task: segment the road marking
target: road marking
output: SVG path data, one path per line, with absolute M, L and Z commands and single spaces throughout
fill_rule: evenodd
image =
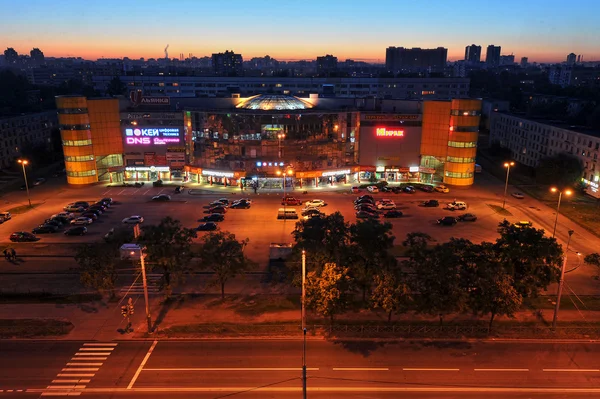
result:
M 144 195 L 148 194 L 149 191 L 151 191 L 151 189 L 149 189 L 145 191 L 144 194 Z
M 76 379 L 72 380 L 67 379 L 63 380 L 53 380 L 52 383 L 60 384 L 63 383 L 63 384 L 70 383 L 75 384 L 84 383 L 88 383 L 91 381 L 88 379 Z
M 121 190 L 121 191 L 116 194 L 119 195 L 120 195 L 126 190 L 125 189 Z
M 116 348 L 80 348 L 79 351 L 98 351 L 96 352 L 103 351 L 111 351 L 115 349 Z
M 86 387 L 85 385 L 68 385 L 56 386 L 50 385 L 52 386 L 48 386 L 47 389 L 66 389 L 64 390 L 73 389 L 82 389 Z
M 81 392 L 44 392 L 40 395 L 43 396 L 77 396 L 81 395 Z
M 105 360 L 108 358 L 106 357 L 83 357 L 79 356 L 81 357 L 74 357 L 70 360 L 75 361 L 82 361 L 101 360 Z
M 83 346 L 99 346 L 103 347 L 112 346 L 114 347 L 118 345 L 117 343 L 84 343 Z
M 132 379 L 127 387 L 127 389 L 132 389 L 133 386 L 135 382 L 139 376 L 142 370 L 149 358 L 152 353 L 158 342 L 156 339 L 152 344 L 149 349 L 137 370 Z
M 335 368 L 334 366 L 333 370 L 336 371 L 389 371 L 389 368 L 359 368 L 361 367 L 353 368 Z
M 600 369 L 544 369 L 541 371 L 546 372 L 600 372 Z
M 456 368 L 457 369 L 453 368 L 404 368 L 401 370 L 406 371 L 460 371 L 460 369 Z
M 98 368 L 63 368 L 62 371 L 97 371 L 100 369 Z
M 107 356 L 111 354 L 111 352 L 106 352 L 90 353 L 92 352 L 82 353 L 79 352 L 74 355 L 76 356 Z
M 69 363 L 71 362 L 67 363 L 67 366 L 102 366 L 103 363 Z M 79 360 L 83 360 L 85 359 L 81 359 Z
M 80 374 L 64 373 L 60 373 L 56 375 L 58 376 L 56 377 L 92 377 L 96 374 Z
M 141 371 L 300 371 L 303 369 L 300 367 L 295 367 L 293 368 L 149 368 Z M 312 371 L 318 371 L 320 368 L 308 368 L 305 370 Z
M 474 371 L 485 372 L 527 372 L 530 370 L 528 369 L 495 369 L 489 368 L 491 369 L 474 369 Z

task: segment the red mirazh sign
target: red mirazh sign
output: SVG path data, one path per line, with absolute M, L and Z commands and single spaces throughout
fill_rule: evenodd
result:
M 388 130 L 385 128 L 377 128 L 376 131 L 376 136 L 379 137 L 404 137 L 404 131 L 402 130 Z

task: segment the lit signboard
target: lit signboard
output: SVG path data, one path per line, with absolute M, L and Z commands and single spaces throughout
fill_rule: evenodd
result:
M 348 170 L 344 170 L 332 171 L 323 172 L 322 175 L 324 177 L 333 176 L 350 174 L 351 172 L 349 169 Z
M 172 128 L 174 127 L 164 128 L 125 128 L 125 144 L 130 145 L 175 145 L 181 143 L 180 128 Z
M 232 178 L 234 177 L 234 173 L 232 172 L 225 172 L 206 170 L 202 170 L 202 175 L 209 176 L 221 177 Z
M 377 120 L 381 121 L 386 120 L 419 120 L 420 116 L 419 114 L 366 114 L 364 116 L 364 120 Z
M 377 128 L 376 131 L 376 136 L 379 137 L 404 137 L 404 130 L 389 130 L 385 128 Z

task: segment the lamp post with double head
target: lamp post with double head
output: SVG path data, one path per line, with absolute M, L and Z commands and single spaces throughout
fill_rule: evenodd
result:
M 278 158 L 281 159 L 282 155 L 282 150 L 281 143 L 282 139 L 286 138 L 284 133 L 279 133 L 277 134 L 278 142 Z
M 550 191 L 554 193 L 558 192 L 559 193 L 557 205 L 556 209 L 556 213 L 552 236 L 554 239 L 556 231 L 557 225 L 557 224 L 561 202 L 562 197 L 563 193 L 567 196 L 569 196 L 573 193 L 570 189 L 560 190 L 556 187 L 552 187 Z
M 18 159 L 18 163 L 22 165 L 23 172 L 28 201 L 30 207 L 32 207 L 31 201 L 30 198 L 28 183 L 27 178 L 25 166 L 28 165 L 29 162 L 27 160 L 23 159 Z

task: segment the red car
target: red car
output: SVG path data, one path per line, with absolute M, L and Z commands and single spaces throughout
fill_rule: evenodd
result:
M 288 197 L 283 197 L 282 200 L 281 205 L 292 206 L 297 206 L 302 205 L 302 201 L 298 199 L 294 198 L 296 197 L 286 196 Z

